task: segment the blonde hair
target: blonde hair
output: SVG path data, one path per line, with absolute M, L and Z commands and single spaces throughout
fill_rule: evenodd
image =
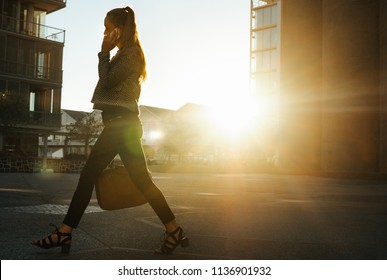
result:
M 136 44 L 140 50 L 141 56 L 142 56 L 143 64 L 141 76 L 142 80 L 145 80 L 147 75 L 146 68 L 146 62 L 144 53 L 140 42 L 138 36 L 137 28 L 135 18 L 135 14 L 133 10 L 129 7 L 123 8 L 117 8 L 110 11 L 106 15 L 112 23 L 115 26 L 121 29 L 121 35 L 120 40 L 124 47 L 130 47 Z

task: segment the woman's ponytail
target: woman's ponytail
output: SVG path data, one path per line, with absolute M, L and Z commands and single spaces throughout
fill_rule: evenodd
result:
M 129 47 L 137 45 L 140 50 L 143 62 L 143 66 L 141 78 L 144 81 L 147 75 L 146 68 L 146 62 L 144 53 L 141 44 L 139 40 L 138 35 L 134 11 L 130 7 L 126 6 L 128 7 L 114 9 L 108 12 L 107 16 L 113 24 L 121 29 L 121 36 L 120 41 L 124 47 Z

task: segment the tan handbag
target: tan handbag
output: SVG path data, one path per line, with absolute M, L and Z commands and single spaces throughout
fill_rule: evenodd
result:
M 133 182 L 127 172 L 124 166 L 116 166 L 109 168 L 105 169 L 100 176 L 95 187 L 97 199 L 98 203 L 102 209 L 107 210 L 114 210 L 128 208 L 138 206 L 147 203 L 146 199 Z

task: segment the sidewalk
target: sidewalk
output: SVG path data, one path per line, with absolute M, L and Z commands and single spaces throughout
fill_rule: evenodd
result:
M 152 250 L 159 246 L 163 228 L 149 205 L 116 211 L 103 211 L 98 207 L 94 195 L 78 229 L 74 232 L 71 254 L 61 255 L 58 248 L 43 250 L 30 245 L 31 240 L 45 237 L 53 228 L 48 227 L 49 223 L 60 224 L 66 211 L 78 179 L 79 174 L 66 174 L 46 173 L 30 174 L 0 173 L 0 218 L 2 222 L 0 232 L 1 259 L 74 259 L 85 260 L 104 259 L 109 260 L 128 259 L 139 260 L 178 259 L 182 260 L 263 259 L 370 259 L 387 259 L 387 187 L 385 182 L 348 180 L 302 176 L 287 176 L 256 174 L 188 174 L 154 173 L 154 179 L 165 195 L 178 219 L 190 237 L 191 246 L 185 249 L 178 248 L 172 256 L 155 256 Z

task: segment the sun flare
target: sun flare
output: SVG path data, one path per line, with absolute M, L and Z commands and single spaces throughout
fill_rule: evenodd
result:
M 244 132 L 249 126 L 252 120 L 251 112 L 245 108 L 245 104 L 221 104 L 221 105 L 211 108 L 211 115 L 216 127 L 227 136 L 232 138 L 236 138 Z
M 229 139 L 234 140 L 240 139 L 242 137 L 246 137 L 246 135 L 270 124 L 273 120 L 276 108 L 275 103 L 270 98 L 256 97 L 249 97 L 231 102 L 224 103 L 211 107 L 211 116 L 216 128 Z

